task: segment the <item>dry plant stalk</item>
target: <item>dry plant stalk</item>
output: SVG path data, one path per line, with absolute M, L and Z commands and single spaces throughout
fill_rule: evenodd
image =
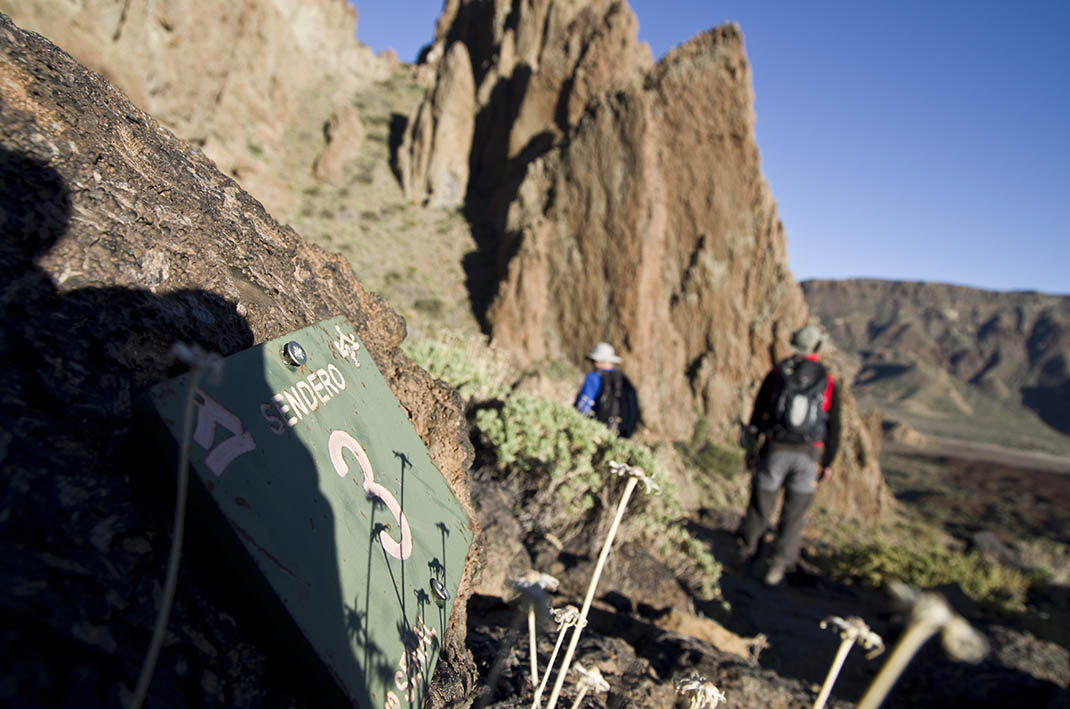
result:
M 529 648 L 531 679 L 532 686 L 537 686 L 539 682 L 536 634 L 536 620 L 535 607 L 534 603 L 530 603 L 528 609 Z
M 560 582 L 552 576 L 532 570 L 514 582 L 514 586 L 526 599 L 529 636 L 529 646 L 531 681 L 533 687 L 539 684 L 536 632 L 537 623 L 536 614 L 537 608 L 540 615 L 545 616 L 548 605 L 548 599 L 547 592 L 555 591 Z
M 857 709 L 876 709 L 884 699 L 893 685 L 921 645 L 937 632 L 941 632 L 943 647 L 952 659 L 969 662 L 978 662 L 988 651 L 988 641 L 969 625 L 967 621 L 953 612 L 945 600 L 938 594 L 917 591 L 899 581 L 891 583 L 891 592 L 901 600 L 911 605 L 910 619 L 907 627 L 889 658 L 860 701 Z
M 175 513 L 172 532 L 172 544 L 169 557 L 167 573 L 155 627 L 128 709 L 139 709 L 144 701 L 163 642 L 176 588 L 184 536 L 186 502 L 188 494 L 188 470 L 193 431 L 194 398 L 203 375 L 207 374 L 210 381 L 218 381 L 222 375 L 223 363 L 219 355 L 207 352 L 195 344 L 175 343 L 171 351 L 171 356 L 191 366 L 184 409 L 182 435 L 177 472 Z
M 551 613 L 559 626 L 559 630 L 555 645 L 544 673 L 533 698 L 532 709 L 537 709 L 550 674 L 552 670 L 566 631 L 570 627 L 578 626 L 580 619 L 579 609 L 569 604 L 563 609 L 551 609 Z
M 638 482 L 642 479 L 647 492 L 658 491 L 657 484 L 639 468 L 615 462 L 610 462 L 611 471 L 615 474 L 628 477 L 627 484 L 619 502 L 615 516 L 608 532 L 593 573 L 580 613 L 580 622 L 572 634 L 567 650 L 547 704 L 547 709 L 554 709 L 563 685 L 589 611 L 598 582 L 630 497 Z
M 822 709 L 830 694 L 834 683 L 850 650 L 856 642 L 861 643 L 867 651 L 866 658 L 871 659 L 884 651 L 884 644 L 882 638 L 870 629 L 861 618 L 853 616 L 846 619 L 835 616 L 830 616 L 819 623 L 822 630 L 832 625 L 839 629 L 841 642 L 829 671 L 812 709 Z

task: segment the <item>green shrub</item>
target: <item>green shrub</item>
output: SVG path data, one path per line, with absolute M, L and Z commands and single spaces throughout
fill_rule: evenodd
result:
M 503 391 L 502 384 L 493 381 L 468 357 L 464 349 L 460 347 L 450 346 L 428 340 L 420 342 L 407 344 L 405 348 L 406 354 L 416 363 L 435 377 L 443 380 L 455 388 L 466 398 L 495 396 Z M 391 271 L 387 276 L 388 283 L 392 275 L 400 278 L 400 274 Z
M 582 415 L 573 408 L 520 392 L 512 392 L 497 406 L 481 408 L 475 412 L 474 427 L 494 451 L 499 470 L 509 473 L 516 471 L 547 477 L 556 499 L 568 515 L 580 515 L 605 505 L 603 499 L 615 503 L 616 495 L 609 495 L 614 476 L 609 472 L 609 463 L 613 461 L 641 468 L 662 487 L 658 495 L 637 494 L 629 506 L 628 519 L 661 560 L 682 575 L 692 579 L 703 598 L 717 597 L 721 567 L 701 543 L 688 532 L 682 521 L 685 514 L 649 448 L 631 440 L 621 439 L 599 422 Z
M 422 298 L 414 300 L 413 307 L 417 310 L 423 312 L 429 315 L 437 316 L 441 314 L 443 310 L 443 303 L 438 297 L 432 297 L 428 298 Z
M 611 460 L 643 469 L 662 488 L 659 495 L 636 493 L 630 504 L 626 519 L 660 559 L 681 575 L 692 581 L 703 598 L 719 596 L 718 580 L 722 569 L 702 543 L 691 535 L 684 524 L 685 513 L 649 447 L 635 441 L 619 438 L 601 423 L 579 413 L 574 408 L 509 388 L 501 377 L 488 376 L 468 355 L 464 348 L 423 341 L 406 349 L 411 358 L 435 376 L 448 382 L 470 399 L 481 399 L 472 409 L 472 426 L 484 447 L 493 453 L 495 467 L 504 478 L 519 473 L 547 482 L 542 488 L 553 505 L 578 521 L 617 505 L 619 481 L 609 470 Z M 493 369 L 494 362 L 485 362 L 486 369 Z
M 984 605 L 1007 611 L 1024 611 L 1026 595 L 1034 579 L 1020 571 L 989 562 L 978 552 L 961 553 L 943 549 L 919 550 L 877 541 L 851 544 L 821 555 L 818 562 L 828 575 L 841 580 L 855 580 L 870 586 L 883 586 L 894 578 L 920 588 L 932 588 L 951 583 L 957 583 L 966 595 Z

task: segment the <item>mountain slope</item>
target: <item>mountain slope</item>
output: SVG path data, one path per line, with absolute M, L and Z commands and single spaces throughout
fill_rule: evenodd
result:
M 1070 451 L 1070 317 L 1070 297 L 1027 292 L 997 292 L 937 283 L 911 283 L 860 279 L 840 281 L 808 281 L 801 284 L 812 313 L 819 316 L 835 343 L 853 356 L 856 364 L 855 389 L 860 401 L 909 420 L 923 430 L 956 437 L 1058 451 Z

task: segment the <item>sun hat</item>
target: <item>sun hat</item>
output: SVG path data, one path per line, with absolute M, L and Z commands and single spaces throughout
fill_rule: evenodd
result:
M 592 349 L 587 358 L 593 361 L 597 362 L 620 363 L 622 360 L 615 352 L 614 348 L 609 344 L 605 342 L 598 342 Z
M 791 337 L 790 343 L 793 348 L 800 353 L 806 355 L 812 354 L 818 350 L 822 343 L 823 339 L 823 335 L 820 329 L 813 325 L 808 324 L 795 332 Z

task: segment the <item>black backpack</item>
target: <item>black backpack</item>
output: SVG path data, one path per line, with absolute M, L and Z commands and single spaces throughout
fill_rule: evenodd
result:
M 597 399 L 595 417 L 622 438 L 629 438 L 634 432 L 640 419 L 640 411 L 636 389 L 620 369 L 601 372 L 602 383 Z
M 781 362 L 778 366 L 780 381 L 773 408 L 771 434 L 773 440 L 786 443 L 810 444 L 825 440 L 829 413 L 822 407 L 828 386 L 828 372 L 822 363 L 798 357 L 791 357 Z

